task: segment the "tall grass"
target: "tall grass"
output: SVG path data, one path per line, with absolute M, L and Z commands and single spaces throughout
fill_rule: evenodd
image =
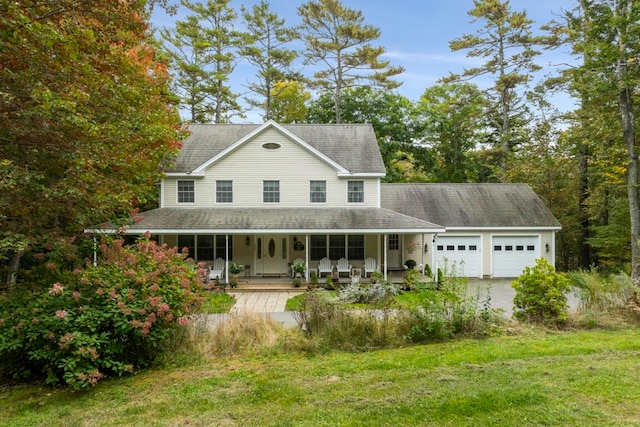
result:
M 593 270 L 587 271 L 570 272 L 565 275 L 571 280 L 573 286 L 579 290 L 578 294 L 583 309 L 599 311 L 607 311 L 613 309 L 617 309 L 625 306 L 630 298 L 636 290 L 632 284 L 629 276 L 623 273 L 608 276 L 604 276 Z
M 633 285 L 628 275 L 621 273 L 614 275 L 603 275 L 592 269 L 588 271 L 582 271 L 570 272 L 566 274 L 575 289 L 580 300 L 580 305 L 576 319 L 578 323 L 585 322 L 590 326 L 600 325 L 605 326 L 626 323 L 626 316 L 639 317 L 640 313 L 637 298 L 637 289 Z

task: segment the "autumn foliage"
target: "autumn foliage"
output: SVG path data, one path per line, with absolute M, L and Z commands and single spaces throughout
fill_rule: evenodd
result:
M 143 19 L 147 5 L 145 1 L 117 1 L 93 2 L 66 0 L 51 2 L 23 0 L 0 4 L 0 218 L 0 260 L 14 267 L 23 252 L 40 251 L 49 240 L 77 236 L 86 226 L 125 216 L 131 209 L 154 200 L 157 192 L 154 187 L 163 167 L 177 153 L 180 138 L 179 119 L 168 89 L 169 76 L 165 66 L 155 59 L 154 50 L 148 42 L 148 23 Z
M 54 283 L 46 289 L 26 293 L 23 289 L 5 294 L 0 302 L 0 375 L 20 380 L 43 379 L 49 384 L 67 384 L 75 388 L 86 388 L 109 376 L 123 376 L 149 365 L 162 353 L 163 344 L 174 330 L 188 323 L 188 316 L 199 308 L 202 302 L 204 270 L 186 259 L 186 255 L 166 246 L 145 239 L 126 247 L 121 239 L 101 246 L 102 259 L 98 265 L 75 271 L 75 279 L 66 283 Z

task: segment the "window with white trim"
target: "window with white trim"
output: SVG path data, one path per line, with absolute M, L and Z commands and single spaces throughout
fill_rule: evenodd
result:
M 326 181 L 310 181 L 310 203 L 326 203 Z
M 192 180 L 177 180 L 177 199 L 178 203 L 195 203 L 195 182 Z
M 231 180 L 216 180 L 216 203 L 233 203 L 233 184 Z
M 390 250 L 394 251 L 399 250 L 399 234 L 390 234 L 388 237 L 388 250 Z
M 348 203 L 364 203 L 364 181 L 348 181 Z
M 263 181 L 263 203 L 280 203 L 280 187 L 279 185 L 280 181 L 274 180 Z

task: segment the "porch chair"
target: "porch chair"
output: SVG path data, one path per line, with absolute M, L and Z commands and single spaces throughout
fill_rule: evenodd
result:
M 217 278 L 222 279 L 224 274 L 225 262 L 224 258 L 218 257 L 214 262 L 209 268 L 209 278 L 210 280 L 214 280 Z
M 376 260 L 370 257 L 369 257 L 365 259 L 364 266 L 364 277 L 367 277 L 367 274 L 371 275 L 370 274 L 377 271 L 377 264 Z
M 305 264 L 305 260 L 304 260 L 301 258 L 296 258 L 291 265 L 291 268 L 292 278 L 295 278 L 296 274 L 296 273 L 293 268 L 296 264 Z
M 352 275 L 351 274 L 351 265 L 346 258 L 340 258 L 337 263 L 338 276 L 341 273 L 347 273 L 348 276 Z
M 322 277 L 323 272 L 328 274 L 329 275 L 332 273 L 333 267 L 331 264 L 331 261 L 327 258 L 325 257 L 320 260 L 318 268 L 318 278 Z

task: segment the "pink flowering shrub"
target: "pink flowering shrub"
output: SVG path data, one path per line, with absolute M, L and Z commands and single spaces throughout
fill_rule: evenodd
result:
M 150 365 L 162 351 L 164 342 L 176 329 L 186 325 L 190 314 L 197 310 L 202 302 L 204 269 L 185 260 L 185 255 L 172 248 L 145 239 L 126 247 L 120 239 L 100 247 L 104 259 L 98 265 L 75 271 L 76 279 L 73 283 L 55 283 L 47 290 L 27 294 L 6 294 L 0 302 L 0 374 L 18 379 L 44 378 L 48 384 L 66 383 L 76 389 L 90 387 L 107 376 L 120 376 Z

